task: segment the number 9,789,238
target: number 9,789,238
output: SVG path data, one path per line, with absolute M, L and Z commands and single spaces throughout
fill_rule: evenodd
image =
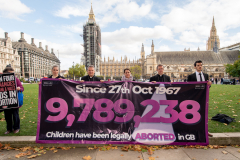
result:
M 188 100 L 182 101 L 179 105 L 180 113 L 173 109 L 178 105 L 178 100 L 160 100 L 159 102 L 150 99 L 142 101 L 140 104 L 145 107 L 151 105 L 151 109 L 148 113 L 141 117 L 140 115 L 135 115 L 135 109 L 134 105 L 130 100 L 126 99 L 120 99 L 114 102 L 114 103 L 110 100 L 105 98 L 96 100 L 89 98 L 82 99 L 74 99 L 73 107 L 80 107 L 81 104 L 85 104 L 84 108 L 79 117 L 77 121 L 82 123 L 85 122 L 94 105 L 95 110 L 92 111 L 92 115 L 93 119 L 99 123 L 109 123 L 114 119 L 114 123 L 127 123 L 133 119 L 135 123 L 134 127 L 139 127 L 140 122 L 151 123 L 171 123 L 175 122 L 179 120 L 183 123 L 190 124 L 197 123 L 201 118 L 199 111 L 200 107 L 199 103 L 193 100 Z M 49 115 L 46 120 L 49 122 L 57 122 L 63 120 L 64 118 L 68 121 L 66 127 L 71 127 L 75 119 L 75 114 L 68 114 L 68 104 L 64 99 L 55 97 L 50 99 L 46 103 L 46 110 L 54 114 L 59 114 L 55 116 L 53 115 Z M 164 113 L 172 115 L 168 118 L 162 117 L 153 117 L 154 114 L 157 113 L 160 108 L 160 105 L 168 105 Z M 191 114 L 192 118 L 190 119 L 186 118 L 186 114 Z M 58 103 L 59 107 L 54 107 L 54 103 Z M 124 103 L 126 107 L 124 109 L 120 106 Z M 191 109 L 186 108 L 188 105 L 192 105 Z M 101 113 L 105 113 L 106 116 L 102 116 Z M 104 103 L 104 107 L 102 106 Z

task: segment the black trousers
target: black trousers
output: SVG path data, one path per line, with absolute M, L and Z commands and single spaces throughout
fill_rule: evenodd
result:
M 8 109 L 4 110 L 5 119 L 7 124 L 7 130 L 12 131 L 13 128 L 15 130 L 20 129 L 20 123 L 19 112 L 19 108 L 14 108 L 16 109 Z M 14 122 L 14 126 L 13 124 L 12 122 Z

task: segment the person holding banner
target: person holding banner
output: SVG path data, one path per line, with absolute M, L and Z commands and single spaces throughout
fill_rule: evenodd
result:
M 170 77 L 164 74 L 163 73 L 164 69 L 162 64 L 159 64 L 156 69 L 157 69 L 158 74 L 150 78 L 150 82 L 156 83 L 157 82 L 171 82 Z
M 197 60 L 194 64 L 194 68 L 196 69 L 196 72 L 190 75 L 189 75 L 187 80 L 188 82 L 192 82 L 196 81 L 199 82 L 204 81 L 208 81 L 207 83 L 210 87 L 212 83 L 213 82 L 209 81 L 209 75 L 202 72 L 202 62 L 201 60 Z M 209 133 L 208 134 L 209 137 L 213 137 L 213 135 Z
M 121 81 L 136 81 L 133 79 L 133 75 L 132 77 L 131 72 L 129 68 L 125 68 L 124 70 L 124 74 L 121 79 Z
M 93 65 L 89 65 L 88 69 L 87 70 L 88 75 L 87 76 L 83 76 L 81 79 L 81 82 L 88 81 L 104 81 L 99 79 L 101 78 L 95 76 L 94 73 L 95 75 L 95 69 Z
M 187 80 L 188 82 L 195 81 L 199 82 L 200 81 L 208 81 L 207 85 L 208 84 L 210 87 L 212 83 L 211 82 L 210 80 L 209 82 L 209 78 L 208 74 L 203 73 L 202 70 L 202 62 L 203 61 L 199 60 L 194 63 L 194 67 L 196 70 L 196 72 L 190 75 L 189 75 Z
M 55 64 L 52 68 L 52 75 L 47 78 L 55 78 L 60 79 L 64 79 L 64 77 L 59 75 L 59 67 L 56 65 Z
M 13 128 L 14 132 L 14 133 L 18 133 L 20 129 L 20 123 L 19 112 L 19 108 L 14 108 L 10 109 L 5 109 L 4 112 L 5 118 L 7 125 L 7 131 L 3 134 L 8 134 L 13 131 L 12 130 Z M 24 90 L 24 89 L 20 81 L 17 77 L 15 77 L 16 81 L 16 86 L 17 86 L 16 90 L 19 91 L 23 92 Z M 5 69 L 4 68 L 3 73 L 14 73 L 14 69 L 12 68 L 10 64 L 8 65 L 7 65 Z M 13 126 L 12 124 L 12 120 L 14 124 Z

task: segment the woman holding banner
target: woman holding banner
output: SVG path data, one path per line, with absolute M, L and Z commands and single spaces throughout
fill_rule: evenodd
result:
M 52 75 L 47 78 L 55 78 L 60 79 L 64 79 L 64 77 L 60 76 L 59 73 L 59 67 L 56 65 L 53 66 L 51 72 L 52 70 Z
M 4 112 L 5 118 L 7 125 L 7 132 L 6 130 L 5 134 L 8 134 L 14 130 L 14 133 L 18 133 L 20 129 L 20 123 L 19 112 L 19 108 L 14 108 L 10 109 L 5 109 Z M 16 86 L 17 86 L 16 90 L 19 91 L 23 92 L 24 90 L 24 89 L 19 79 L 15 77 L 16 81 Z M 5 69 L 4 68 L 3 73 L 14 73 L 14 69 L 12 68 L 10 64 L 8 65 L 7 65 Z M 12 120 L 14 124 L 13 126 L 12 124 Z
M 133 79 L 133 75 L 132 77 L 131 72 L 129 68 L 125 68 L 124 70 L 124 74 L 121 79 L 121 81 L 136 81 Z

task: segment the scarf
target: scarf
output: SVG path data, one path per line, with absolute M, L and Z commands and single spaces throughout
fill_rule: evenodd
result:
M 133 76 L 131 74 L 129 78 L 126 78 L 124 74 L 121 79 L 123 81 L 133 81 Z

